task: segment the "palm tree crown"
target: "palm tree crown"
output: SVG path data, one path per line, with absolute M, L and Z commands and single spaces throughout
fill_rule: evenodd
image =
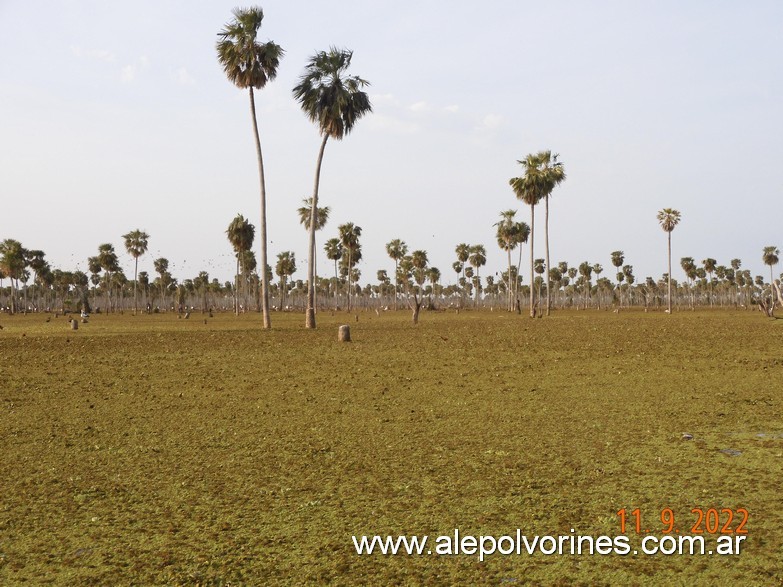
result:
M 312 208 L 312 197 L 302 199 L 303 205 L 297 209 L 301 225 L 302 224 L 309 231 Z M 330 207 L 326 206 L 327 207 L 317 207 L 315 215 L 315 227 L 316 231 L 323 229 L 328 220 L 330 212 Z
M 259 43 L 257 37 L 263 18 L 263 12 L 260 7 L 244 9 L 238 8 L 233 10 L 234 20 L 226 25 L 218 35 L 219 39 L 217 46 L 218 59 L 228 79 L 240 89 L 252 88 L 261 89 L 269 82 L 275 79 L 280 60 L 284 53 L 283 49 L 273 42 Z
M 666 208 L 658 212 L 657 218 L 663 230 L 668 233 L 672 232 L 681 219 L 681 215 L 679 211 L 671 208 Z
M 357 76 L 345 75 L 351 63 L 353 51 L 332 47 L 327 51 L 318 52 L 310 59 L 300 80 L 293 90 L 294 96 L 310 120 L 318 125 L 322 135 L 338 140 L 350 133 L 358 119 L 373 110 L 367 93 L 361 90 L 370 83 Z

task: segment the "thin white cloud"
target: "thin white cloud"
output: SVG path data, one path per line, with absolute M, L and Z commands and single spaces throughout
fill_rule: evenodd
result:
M 386 94 L 370 94 L 370 100 L 373 105 L 391 105 L 395 106 L 399 105 L 399 100 L 392 94 L 388 93 Z
M 83 58 L 106 62 L 111 62 L 115 61 L 115 55 L 109 51 L 104 49 L 85 49 L 79 46 L 71 46 L 70 48 L 73 55 L 78 58 Z
M 122 83 L 131 83 L 135 80 L 137 72 L 137 65 L 128 65 L 123 67 L 121 71 L 121 78 Z
M 457 105 L 451 105 L 444 107 L 444 111 L 451 113 L 455 113 L 459 111 L 459 106 Z
M 420 129 L 417 124 L 409 122 L 396 118 L 374 113 L 367 121 L 367 126 L 374 131 L 389 132 L 393 134 L 398 134 L 406 135 L 418 133 Z
M 499 115 L 490 113 L 484 116 L 477 130 L 487 131 L 497 129 L 503 121 L 503 117 Z
M 121 82 L 127 84 L 135 81 L 139 72 L 145 70 L 149 63 L 149 59 L 145 56 L 141 56 L 135 64 L 129 64 L 123 67 L 121 70 L 120 76 Z
M 195 79 L 189 73 L 186 68 L 182 67 L 177 70 L 175 75 L 177 82 L 182 85 L 192 85 L 195 83 Z
M 420 101 L 410 105 L 409 109 L 414 112 L 424 112 L 430 110 L 430 108 L 426 101 Z

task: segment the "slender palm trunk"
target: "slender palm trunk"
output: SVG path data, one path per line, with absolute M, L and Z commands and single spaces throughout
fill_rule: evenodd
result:
M 335 259 L 334 262 L 335 278 L 333 295 L 335 304 L 335 311 L 338 307 L 338 285 L 339 281 L 337 259 Z
M 351 300 L 352 268 L 352 249 L 349 244 L 348 251 L 348 262 L 347 297 L 347 309 L 350 313 L 351 307 Z
M 399 286 L 398 271 L 398 261 L 395 257 L 395 279 L 394 302 L 394 310 L 397 311 L 398 309 L 398 290 Z
M 534 204 L 531 204 L 531 216 L 530 239 L 530 284 L 529 288 L 530 290 L 529 303 L 530 317 L 535 317 L 534 298 L 534 224 Z
M 510 246 L 507 245 L 506 251 L 507 251 L 508 270 L 506 283 L 507 287 L 507 309 L 509 312 L 513 311 L 512 300 L 513 293 L 511 279 L 512 279 L 511 270 L 512 265 L 511 250 Z
M 137 287 L 138 265 L 138 257 L 135 257 L 134 281 L 134 315 L 136 315 L 138 306 L 137 303 Z
M 239 315 L 239 290 L 240 268 L 239 252 L 237 254 L 236 269 L 234 287 L 234 305 L 235 315 Z
M 324 134 L 323 138 L 319 151 L 316 168 L 309 228 L 308 283 L 306 318 L 305 328 L 312 329 L 316 328 L 315 311 L 315 225 L 321 167 L 325 149 L 329 134 Z
M 269 284 L 266 270 L 267 264 L 267 234 L 266 211 L 266 198 L 265 181 L 263 160 L 256 114 L 253 87 L 251 86 L 249 90 L 251 112 L 253 123 L 254 136 L 256 145 L 258 163 L 260 186 L 261 212 L 260 234 L 261 248 L 261 257 L 260 261 L 261 269 L 261 280 L 262 290 L 261 295 L 263 318 L 263 328 L 267 329 L 271 328 L 271 320 L 269 302 Z
M 667 231 L 668 237 L 668 311 L 670 315 L 672 312 L 672 285 L 671 262 L 671 231 Z
M 551 311 L 550 290 L 550 262 L 549 239 L 548 229 L 549 225 L 548 220 L 549 222 L 549 196 L 546 196 L 545 201 L 545 240 L 546 274 L 546 315 L 549 316 Z
M 313 238 L 312 248 L 311 255 L 312 253 L 314 267 L 313 271 L 314 277 L 314 290 L 315 290 L 314 297 L 314 303 L 313 307 L 316 314 L 317 312 L 317 284 L 315 284 L 315 281 L 317 277 L 317 251 L 316 242 Z

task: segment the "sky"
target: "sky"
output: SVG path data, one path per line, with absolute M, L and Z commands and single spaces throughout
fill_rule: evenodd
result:
M 783 3 L 776 1 L 512 1 L 358 0 L 266 0 L 260 39 L 276 41 L 285 51 L 276 79 L 255 95 L 267 180 L 270 265 L 281 251 L 294 251 L 300 280 L 306 275 L 307 237 L 295 211 L 312 192 L 319 136 L 290 93 L 311 54 L 334 46 L 354 50 L 351 73 L 368 80 L 373 109 L 344 140 L 328 142 L 321 175 L 320 204 L 331 208 L 329 224 L 318 234 L 319 274 L 330 274 L 322 245 L 346 221 L 362 227 L 362 283 L 375 282 L 377 269 L 393 270 L 384 245 L 396 237 L 428 253 L 431 264 L 441 269 L 443 283 L 453 283 L 456 244 L 485 244 L 489 258 L 482 276 L 505 270 L 506 256 L 496 244 L 494 224 L 503 210 L 518 209 L 517 219 L 530 223 L 530 208 L 515 199 L 508 180 L 524 173 L 517 160 L 545 148 L 559 154 L 568 178 L 554 191 L 550 206 L 551 261 L 600 263 L 612 279 L 611 251 L 622 250 L 639 280 L 666 272 L 666 235 L 655 219 L 660 208 L 678 208 L 683 219 L 672 234 L 674 276 L 681 279 L 680 257 L 715 258 L 722 265 L 737 257 L 754 274 L 770 275 L 760 258 L 764 245 L 783 246 L 783 61 Z M 248 95 L 228 82 L 216 58 L 217 33 L 231 19 L 235 1 L 138 0 L 131 3 L 79 0 L 0 0 L 0 196 L 0 239 L 14 238 L 30 249 L 43 249 L 53 267 L 84 270 L 101 243 L 113 243 L 128 277 L 133 278 L 133 261 L 124 249 L 122 235 L 137 228 L 150 233 L 149 252 L 139 259 L 139 269 L 153 273 L 153 258 L 166 257 L 175 278 L 193 278 L 201 269 L 224 282 L 234 274 L 234 254 L 224 232 L 238 212 L 259 225 L 259 188 Z M 536 215 L 535 257 L 544 257 L 542 209 Z

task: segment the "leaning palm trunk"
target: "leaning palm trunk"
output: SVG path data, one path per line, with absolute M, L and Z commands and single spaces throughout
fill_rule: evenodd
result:
M 261 247 L 261 257 L 260 261 L 261 269 L 261 297 L 263 317 L 263 328 L 267 329 L 271 328 L 271 321 L 268 290 L 269 288 L 268 278 L 266 269 L 267 265 L 267 238 L 266 205 L 265 179 L 262 153 L 256 115 L 253 87 L 249 87 L 251 112 L 253 123 L 253 127 L 257 153 L 260 185 L 261 213 L 260 233 Z
M 306 317 L 306 328 L 316 328 L 315 311 L 315 240 L 316 220 L 320 174 L 325 148 L 329 135 L 324 133 L 318 156 L 315 175 L 313 195 L 309 227 L 308 286 Z

